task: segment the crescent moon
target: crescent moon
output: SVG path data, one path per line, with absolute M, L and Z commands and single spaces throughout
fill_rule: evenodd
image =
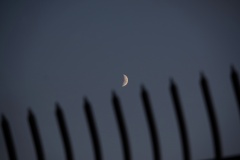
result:
M 122 87 L 125 87 L 128 83 L 128 77 L 127 76 L 123 74 L 123 82 Z

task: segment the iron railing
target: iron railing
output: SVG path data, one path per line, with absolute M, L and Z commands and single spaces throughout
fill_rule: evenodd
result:
M 222 146 L 219 132 L 218 122 L 216 118 L 213 101 L 211 97 L 210 91 L 207 78 L 201 72 L 200 81 L 200 86 L 204 100 L 206 105 L 206 109 L 209 122 L 211 129 L 213 143 L 214 149 L 214 153 L 215 159 L 240 159 L 240 155 L 235 155 L 231 157 L 223 157 Z M 181 101 L 176 83 L 172 80 L 170 80 L 170 88 L 169 88 L 173 103 L 178 123 L 178 127 L 181 139 L 183 156 L 183 159 L 187 160 L 191 160 L 191 153 L 189 145 L 189 137 L 187 133 L 187 129 L 185 123 L 185 118 L 182 109 Z M 142 85 L 141 92 L 141 100 L 142 98 L 147 123 L 151 139 L 152 149 L 154 160 L 161 160 L 161 152 L 160 148 L 158 135 L 156 126 L 150 103 L 149 96 L 145 88 Z M 124 157 L 125 160 L 131 160 L 132 158 L 127 129 L 126 129 L 124 117 L 121 110 L 121 105 L 118 97 L 113 91 L 112 96 L 112 102 L 117 123 L 120 135 Z M 84 100 L 84 109 L 89 128 L 90 133 L 94 150 L 95 158 L 97 160 L 102 160 L 102 151 L 94 116 L 89 102 L 86 97 Z M 69 160 L 73 160 L 74 158 L 65 120 L 63 111 L 58 103 L 56 103 L 56 110 L 55 115 L 58 123 L 59 131 L 61 135 L 65 151 L 66 159 Z M 28 112 L 28 121 L 30 130 L 32 137 L 33 143 L 35 147 L 36 157 L 40 160 L 44 160 L 45 158 L 44 151 L 38 129 L 37 121 L 33 112 L 30 109 Z M 12 136 L 10 124 L 3 113 L 1 122 L 3 135 L 4 136 L 5 144 L 8 154 L 9 160 L 14 160 L 18 159 L 17 156 L 13 138 Z M 239 111 L 239 118 L 240 116 L 240 86 L 237 71 L 231 66 L 231 72 L 230 76 Z

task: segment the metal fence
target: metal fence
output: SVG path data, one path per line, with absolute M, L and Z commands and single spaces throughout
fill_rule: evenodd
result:
M 213 141 L 215 159 L 240 159 L 240 155 L 234 155 L 231 157 L 223 157 L 222 146 L 221 140 L 219 135 L 219 128 L 215 113 L 207 78 L 206 78 L 202 72 L 199 83 L 205 104 L 208 117 L 209 123 L 211 127 L 212 141 Z M 170 92 L 174 106 L 176 116 L 182 145 L 183 159 L 190 160 L 191 158 L 191 154 L 189 146 L 188 135 L 185 123 L 185 118 L 182 110 L 181 101 L 180 96 L 179 98 L 178 88 L 174 80 L 170 80 Z M 146 90 L 142 85 L 141 90 L 141 97 L 145 113 L 145 117 L 148 125 L 148 129 L 151 137 L 152 153 L 155 160 L 161 160 L 161 148 L 159 144 L 159 140 L 155 122 L 151 107 L 151 104 Z M 122 114 L 120 101 L 117 95 L 113 91 L 112 96 L 112 102 L 121 140 L 124 157 L 125 160 L 132 160 L 131 149 L 129 143 L 128 133 L 125 124 L 124 116 Z M 92 143 L 96 160 L 102 160 L 102 151 L 96 126 L 94 115 L 91 108 L 90 102 L 85 97 L 84 102 L 84 109 L 89 129 L 91 135 Z M 66 157 L 67 160 L 73 160 L 74 158 L 70 141 L 65 121 L 64 114 L 59 104 L 57 102 L 56 107 L 55 115 L 58 123 L 59 131 L 61 135 Z M 27 118 L 32 137 L 33 143 L 35 147 L 36 157 L 40 160 L 44 160 L 45 158 L 44 151 L 38 129 L 37 121 L 35 116 L 33 112 L 29 109 Z M 3 135 L 4 135 L 5 145 L 7 149 L 9 159 L 14 160 L 18 159 L 17 156 L 13 138 L 12 139 L 11 127 L 6 116 L 3 113 L 1 123 Z M 240 86 L 237 72 L 232 65 L 231 69 L 230 78 L 232 83 L 233 91 L 235 95 L 238 106 L 239 112 L 239 119 L 240 117 Z

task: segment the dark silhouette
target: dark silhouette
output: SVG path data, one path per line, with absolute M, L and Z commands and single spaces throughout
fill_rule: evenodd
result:
M 114 107 L 115 115 L 118 125 L 119 130 L 121 137 L 123 148 L 125 160 L 131 160 L 131 155 L 130 151 L 129 142 L 126 129 L 124 120 L 121 109 L 119 100 L 118 99 L 115 93 L 112 93 L 112 100 Z
M 88 123 L 89 128 L 92 139 L 92 141 L 95 153 L 95 159 L 98 160 L 102 160 L 102 157 L 100 144 L 98 134 L 96 127 L 96 126 L 93 114 L 91 108 L 91 107 L 88 101 L 87 100 L 86 98 L 84 101 L 84 107 L 86 116 Z
M 7 148 L 9 159 L 10 160 L 17 160 L 17 157 L 15 149 L 13 140 L 12 135 L 8 121 L 5 117 L 6 116 L 2 115 L 2 128 L 5 141 L 6 146 Z
M 215 155 L 214 159 L 240 159 L 240 155 L 233 155 L 227 157 L 223 156 L 221 142 L 220 134 L 214 109 L 213 101 L 210 92 L 207 80 L 203 74 L 201 74 L 200 81 L 200 85 L 202 93 L 206 106 L 206 110 L 210 125 L 212 134 L 213 144 Z M 180 97 L 178 91 L 177 86 L 172 79 L 170 82 L 170 91 L 174 107 L 179 128 L 178 127 L 182 144 L 183 154 L 183 159 L 187 160 L 191 160 L 191 155 L 189 143 L 189 138 L 187 133 L 187 129 L 181 103 Z M 141 90 L 141 96 L 150 135 L 154 160 L 161 160 L 160 148 L 156 124 L 155 123 L 150 101 L 146 90 L 142 85 Z M 121 108 L 120 100 L 114 92 L 112 94 L 112 102 L 114 109 L 115 116 L 119 130 L 120 136 L 122 143 L 123 152 L 125 160 L 130 160 L 132 159 L 130 146 L 124 117 Z M 102 160 L 102 156 L 101 147 L 93 112 L 89 103 L 85 97 L 84 102 L 84 109 L 90 133 L 94 150 L 95 158 L 97 160 Z M 67 128 L 65 121 L 63 112 L 60 107 L 60 105 L 56 103 L 56 112 L 55 112 L 60 132 L 62 138 L 67 160 L 74 160 L 73 155 Z M 29 110 L 27 119 L 29 124 L 33 142 L 35 146 L 36 155 L 39 160 L 44 160 L 45 158 L 40 136 L 35 116 L 31 110 Z M 11 131 L 10 126 L 6 117 L 3 114 L 2 117 L 1 124 L 6 147 L 8 154 L 9 160 L 17 160 L 17 157 L 15 149 Z M 236 97 L 239 108 L 239 116 L 240 114 L 240 88 L 238 76 L 236 70 L 231 66 L 231 77 L 233 89 Z
M 202 89 L 202 93 L 205 101 L 207 113 L 208 115 L 211 128 L 213 140 L 213 142 L 215 153 L 215 158 L 217 159 L 221 159 L 222 157 L 222 149 L 220 135 L 219 128 L 217 122 L 216 116 L 215 114 L 214 107 L 210 93 L 208 85 L 208 83 L 205 77 L 202 72 L 200 80 L 200 84 Z
M 185 121 L 184 117 L 180 100 L 176 84 L 175 84 L 172 79 L 170 82 L 170 89 L 172 97 L 173 102 L 175 107 L 175 111 L 178 123 L 181 139 L 182 143 L 183 155 L 183 159 L 188 160 L 192 159 L 191 158 L 190 149 L 188 139 L 187 129 L 186 128 Z
M 66 159 L 68 160 L 72 160 L 74 159 L 73 156 L 70 142 L 68 134 L 67 129 L 65 122 L 63 113 L 58 103 L 56 103 L 56 115 L 59 127 L 61 134 L 65 149 L 66 155 Z
M 239 116 L 240 114 L 240 86 L 239 82 L 238 75 L 234 67 L 232 65 L 231 70 L 231 76 L 232 84 L 236 99 L 238 104 L 239 110 Z
M 31 110 L 29 110 L 28 113 L 28 121 L 32 136 L 32 137 L 34 144 L 36 153 L 38 160 L 44 160 L 45 158 L 44 159 L 44 154 L 42 146 L 40 137 L 36 121 L 35 117 Z
M 142 85 L 141 89 L 142 87 L 141 97 L 142 95 L 142 100 L 144 105 L 145 113 L 147 121 L 149 127 L 149 131 L 151 135 L 152 144 L 154 157 L 154 160 L 160 160 L 161 158 L 159 144 L 157 143 L 159 143 L 157 130 L 156 127 L 153 115 L 150 102 L 148 96 L 148 95 L 144 87 Z

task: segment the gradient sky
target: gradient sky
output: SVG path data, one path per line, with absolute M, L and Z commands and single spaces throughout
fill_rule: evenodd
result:
M 187 123 L 191 149 L 193 159 L 213 158 L 212 141 L 204 102 L 199 84 L 200 72 L 204 72 L 209 82 L 219 123 L 224 155 L 240 154 L 240 124 L 237 106 L 230 80 L 230 65 L 234 65 L 240 73 L 240 20 L 240 3 L 236 1 L 219 1 L 215 3 L 206 1 L 185 3 L 181 2 L 162 2 L 154 0 L 128 1 L 107 0 L 101 1 L 93 0 L 89 1 L 84 0 L 75 3 L 41 1 L 37 2 L 0 2 L 0 113 L 5 114 L 11 125 L 15 142 L 17 154 L 20 160 L 35 159 L 35 152 L 26 118 L 27 114 L 27 109 L 31 108 L 36 115 L 47 160 L 56 159 L 61 160 L 65 158 L 61 139 L 54 114 L 55 108 L 55 102 L 59 102 L 65 114 L 75 159 L 94 160 L 91 139 L 83 109 L 83 97 L 87 96 L 91 102 L 97 123 L 104 159 L 109 160 L 122 160 L 122 148 L 111 102 L 111 93 L 114 89 L 120 98 L 129 135 L 133 159 L 138 160 L 148 160 L 152 159 L 151 145 L 143 108 L 140 97 L 140 85 L 143 83 L 150 95 L 158 130 L 163 159 L 181 159 L 182 153 L 177 123 L 169 90 L 169 79 L 173 78 L 178 86 Z M 0 129 L 0 160 L 8 159 L 2 132 Z M 129 83 L 125 88 L 121 87 L 123 74 L 129 75 Z

